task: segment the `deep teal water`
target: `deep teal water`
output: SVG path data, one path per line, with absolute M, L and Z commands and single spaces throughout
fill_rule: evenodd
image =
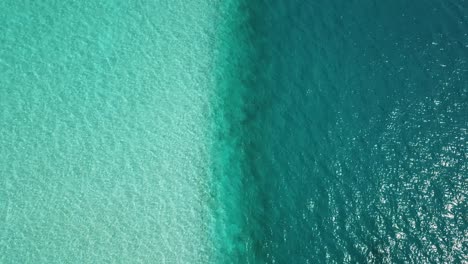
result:
M 468 149 L 467 139 L 468 115 L 468 3 L 464 1 L 320 1 L 292 1 L 255 1 L 249 6 L 251 39 L 256 48 L 256 55 L 251 62 L 254 77 L 244 79 L 250 88 L 247 96 L 243 124 L 243 148 L 246 154 L 244 181 L 245 218 L 247 234 L 251 239 L 245 244 L 249 253 L 243 256 L 254 263 L 460 263 L 467 261 L 468 247 L 467 241 Z

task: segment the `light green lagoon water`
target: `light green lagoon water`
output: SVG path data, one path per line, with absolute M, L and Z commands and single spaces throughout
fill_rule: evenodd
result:
M 214 261 L 217 244 L 223 238 L 214 239 L 215 232 L 227 236 L 232 232 L 217 224 L 214 217 L 221 220 L 226 211 L 217 204 L 220 190 L 212 185 L 215 174 L 232 154 L 228 152 L 222 154 L 218 134 L 227 127 L 223 123 L 224 114 L 220 111 L 224 97 L 218 84 L 222 69 L 214 64 L 222 58 L 235 57 L 231 54 L 222 55 L 230 32 L 229 23 L 236 7 L 233 3 L 207 0 L 171 1 L 15 1 L 0 2 L 0 74 L 0 263 L 205 263 Z

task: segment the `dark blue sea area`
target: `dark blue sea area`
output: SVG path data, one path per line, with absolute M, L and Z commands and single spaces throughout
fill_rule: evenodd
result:
M 404 0 L 386 1 L 288 0 L 256 1 L 248 2 L 246 10 L 250 14 L 247 26 L 250 44 L 256 48 L 243 82 L 248 89 L 244 95 L 245 115 L 242 121 L 242 147 L 245 154 L 244 175 L 242 179 L 245 233 L 244 248 L 239 256 L 240 262 L 261 263 L 462 263 L 467 260 L 468 132 L 468 2 L 463 0 Z

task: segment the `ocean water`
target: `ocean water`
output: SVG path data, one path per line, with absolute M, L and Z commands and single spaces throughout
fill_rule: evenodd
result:
M 190 1 L 117 1 L 106 2 L 84 1 L 1 1 L 0 6 L 0 192 L 0 263 L 207 263 L 214 260 L 216 244 L 212 238 L 215 228 L 214 211 L 218 212 L 212 185 L 214 157 L 211 153 L 223 121 L 214 111 L 222 105 L 216 83 L 223 69 L 215 65 L 224 47 L 219 34 L 230 34 L 226 23 L 221 20 L 232 16 L 227 12 L 235 2 L 194 0 Z
M 249 35 L 257 50 L 251 62 L 253 77 L 245 80 L 249 87 L 245 100 L 243 127 L 244 175 L 244 214 L 247 252 L 238 263 L 463 263 L 468 261 L 467 225 L 468 155 L 468 2 L 462 0 L 396 1 L 292 1 L 252 1 L 249 5 Z
M 463 263 L 468 261 L 467 220 L 468 162 L 468 2 L 461 0 L 338 1 L 334 0 L 259 0 L 113 1 L 106 3 L 87 1 L 6 1 L 0 4 L 0 263 Z

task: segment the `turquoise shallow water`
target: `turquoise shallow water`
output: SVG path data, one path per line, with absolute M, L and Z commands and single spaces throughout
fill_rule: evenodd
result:
M 197 1 L 146 1 L 140 2 L 114 1 L 107 3 L 66 1 L 43 3 L 31 1 L 3 1 L 0 5 L 1 48 L 0 59 L 0 263 L 207 263 L 215 260 L 214 230 L 223 230 L 215 227 L 214 211 L 221 219 L 224 211 L 218 209 L 213 183 L 215 135 L 225 121 L 214 112 L 223 105 L 216 83 L 222 69 L 215 64 L 223 49 L 221 34 L 228 34 L 229 2 Z
M 98 3 L 69 1 L 42 3 L 30 1 L 2 1 L 0 7 L 0 263 L 462 263 L 467 261 L 468 129 L 468 4 L 465 0 L 395 1 L 255 1 L 154 1 Z

